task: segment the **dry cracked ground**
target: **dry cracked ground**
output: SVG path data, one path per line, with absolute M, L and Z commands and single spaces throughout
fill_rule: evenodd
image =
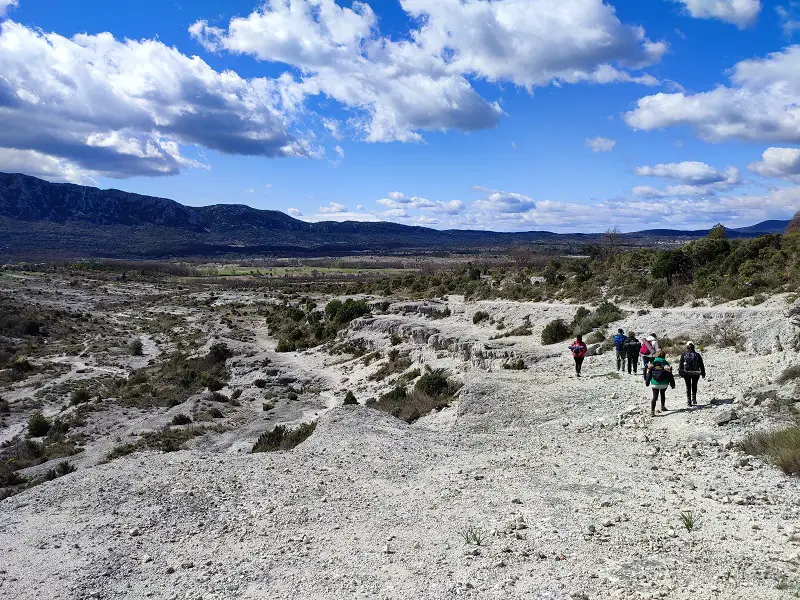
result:
M 589 357 L 581 380 L 574 377 L 565 344 L 541 346 L 541 328 L 557 317 L 572 319 L 575 305 L 467 301 L 455 296 L 436 303 L 401 301 L 350 324 L 337 338 L 362 349 L 361 356 L 333 353 L 331 344 L 303 352 L 278 353 L 258 310 L 275 299 L 261 290 L 207 290 L 173 285 L 62 279 L 14 272 L 0 279 L 2 292 L 44 308 L 89 314 L 89 325 L 75 325 L 76 340 L 30 359 L 36 371 L 0 391 L 11 411 L 2 420 L 0 441 L 23 440 L 30 410 L 73 423 L 70 435 L 79 436 L 69 460 L 77 470 L 0 501 L 0 596 L 8 598 L 83 599 L 373 598 L 696 599 L 772 599 L 800 597 L 800 490 L 796 481 L 761 459 L 745 455 L 736 444 L 750 432 L 792 423 L 797 382 L 776 383 L 798 360 L 799 322 L 791 320 L 791 299 L 777 296 L 758 306 L 734 304 L 645 311 L 633 306 L 616 326 L 675 340 L 700 339 L 724 327 L 741 335 L 739 351 L 710 343 L 704 352 L 709 377 L 701 383 L 698 408 L 687 409 L 682 388 L 668 391 L 668 412 L 651 419 L 642 376 L 617 374 L 612 353 Z M 238 402 L 214 403 L 207 391 L 161 405 L 157 390 L 122 399 L 109 395 L 108 378 L 127 378 L 185 346 L 200 354 L 219 342 L 230 347 L 229 379 L 218 392 Z M 462 387 L 450 406 L 409 423 L 363 404 L 394 388 L 402 374 L 442 368 Z M 278 424 L 294 425 L 318 420 L 315 433 L 292 451 L 249 454 L 257 436 Z M 196 430 L 169 449 L 137 441 L 189 428 Z M 399 372 L 376 378 L 392 347 L 406 358 Z M 70 406 L 70 394 L 80 387 L 105 391 L 87 402 Z M 143 340 L 143 357 L 130 356 L 123 348 L 132 335 Z M 65 460 L 61 457 L 22 471 L 29 479 Z M 341 406 L 345 390 L 352 390 L 362 405 Z M 192 417 L 193 424 L 169 427 L 178 413 Z M 490 339 L 521 326 L 524 335 Z M 477 311 L 488 312 L 492 319 L 473 324 Z M 521 358 L 526 370 L 502 368 Z

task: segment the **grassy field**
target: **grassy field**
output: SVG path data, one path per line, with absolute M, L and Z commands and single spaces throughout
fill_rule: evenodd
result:
M 282 277 L 287 276 L 308 277 L 316 274 L 321 276 L 332 275 L 351 275 L 356 276 L 365 274 L 380 275 L 398 275 L 415 272 L 415 269 L 385 268 L 378 267 L 374 268 L 330 267 L 294 266 L 256 267 L 230 265 L 222 267 L 203 267 L 199 269 L 202 276 L 214 277 L 225 276 L 251 276 Z

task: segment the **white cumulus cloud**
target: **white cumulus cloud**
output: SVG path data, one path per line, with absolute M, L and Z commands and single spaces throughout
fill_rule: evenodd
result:
M 718 19 L 735 25 L 740 28 L 745 28 L 753 23 L 757 18 L 762 8 L 761 0 L 674 0 L 683 5 L 691 16 L 700 19 Z
M 1 18 L 7 15 L 9 9 L 13 7 L 18 7 L 18 0 L 0 0 L 0 18 Z
M 443 201 L 438 200 L 434 201 L 424 198 L 416 196 L 408 196 L 401 192 L 389 192 L 387 199 L 386 197 L 377 201 L 378 204 L 390 210 L 407 209 L 426 211 L 433 213 L 454 215 L 464 211 L 466 207 L 464 203 L 459 200 Z
M 185 168 L 204 166 L 183 154 L 182 146 L 192 145 L 230 154 L 270 156 L 311 156 L 315 150 L 290 132 L 290 83 L 285 79 L 244 79 L 232 71 L 218 72 L 198 57 L 190 57 L 156 40 L 118 40 L 108 33 L 93 35 L 80 34 L 70 38 L 30 28 L 8 20 L 0 24 L 0 148 L 38 152 L 55 160 L 67 161 L 88 174 L 115 177 L 174 174 Z
M 347 213 L 348 211 L 347 207 L 339 203 L 333 202 L 329 202 L 328 205 L 319 208 L 319 213 L 324 214 L 332 214 Z
M 635 169 L 636 175 L 664 178 L 682 182 L 686 184 L 703 185 L 726 182 L 731 183 L 737 183 L 739 179 L 739 173 L 736 168 L 730 167 L 723 172 L 716 169 L 705 163 L 696 161 L 685 161 L 680 163 L 658 164 L 654 166 L 642 166 Z
M 421 141 L 423 131 L 455 129 L 469 131 L 494 127 L 503 113 L 498 102 L 482 98 L 472 85 L 471 77 L 495 82 L 510 82 L 528 88 L 552 84 L 587 82 L 601 83 L 634 82 L 651 85 L 658 82 L 651 76 L 637 71 L 660 60 L 667 49 L 665 43 L 648 40 L 642 28 L 621 23 L 612 7 L 601 0 L 399 0 L 412 25 L 410 34 L 399 39 L 382 36 L 374 10 L 366 2 L 354 2 L 351 7 L 340 6 L 332 0 L 266 0 L 253 14 L 233 18 L 226 28 L 214 27 L 204 20 L 192 24 L 189 32 L 209 50 L 251 55 L 260 60 L 288 64 L 299 70 L 300 81 L 294 91 L 305 96 L 324 95 L 363 115 L 351 120 L 368 141 Z M 324 124 L 333 137 L 340 134 L 339 124 L 329 120 Z
M 800 183 L 800 149 L 794 148 L 769 147 L 762 155 L 762 160 L 751 163 L 748 168 L 752 171 L 766 177 L 779 178 L 798 183 Z
M 528 212 L 536 208 L 537 204 L 534 200 L 527 196 L 517 193 L 501 191 L 491 191 L 485 197 L 474 202 L 473 207 L 490 213 L 507 214 L 516 214 Z
M 762 58 L 742 61 L 733 66 L 730 86 L 719 86 L 710 91 L 694 94 L 684 92 L 655 94 L 639 100 L 635 109 L 625 114 L 626 123 L 635 129 L 647 131 L 680 126 L 692 126 L 702 139 L 716 142 L 732 139 L 756 141 L 800 143 L 800 46 L 795 45 Z
M 586 147 L 590 148 L 594 153 L 603 152 L 611 152 L 614 148 L 616 144 L 616 141 L 612 139 L 601 137 L 595 137 L 597 138 L 586 139 L 585 143 Z
M 740 172 L 734 167 L 728 167 L 722 172 L 705 163 L 696 161 L 685 161 L 678 163 L 658 164 L 654 166 L 645 166 L 637 167 L 634 172 L 638 175 L 650 177 L 667 179 L 679 183 L 675 185 L 669 185 L 661 189 L 650 186 L 638 186 L 633 188 L 632 193 L 637 196 L 649 198 L 684 197 L 696 197 L 713 195 L 719 191 L 728 189 L 740 183 Z
M 302 218 L 303 214 L 299 209 L 295 208 L 288 208 L 287 213 L 291 216 L 296 218 L 301 216 Z

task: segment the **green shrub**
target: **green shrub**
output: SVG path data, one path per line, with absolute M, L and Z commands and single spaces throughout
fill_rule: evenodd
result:
M 17 486 L 26 484 L 28 480 L 24 477 L 15 471 L 11 471 L 5 472 L 0 471 L 0 487 L 6 487 Z
M 208 380 L 207 384 L 207 388 L 212 392 L 218 392 L 224 388 L 224 384 L 219 380 L 213 377 Z
M 352 392 L 353 391 L 348 390 L 346 393 L 343 403 L 344 406 L 353 405 L 358 405 L 358 401 L 356 397 Z
M 473 324 L 478 324 L 482 322 L 490 319 L 489 313 L 485 311 L 477 311 L 473 316 Z
M 43 437 L 48 434 L 52 426 L 51 421 L 46 418 L 41 412 L 35 412 L 28 418 L 28 432 L 31 437 Z
M 237 400 L 241 397 L 242 393 L 242 389 L 237 389 L 235 390 L 234 390 L 230 397 L 231 401 L 233 401 Z
M 172 419 L 171 424 L 174 426 L 181 426 L 188 425 L 192 423 L 192 419 L 187 415 L 182 413 L 177 415 Z
M 131 341 L 128 345 L 128 351 L 130 355 L 135 356 L 143 356 L 143 342 L 138 338 Z
M 0 414 L 10 414 L 10 405 L 8 401 L 2 398 L 0 398 Z
M 74 391 L 71 395 L 70 400 L 70 404 L 74 406 L 85 403 L 89 401 L 91 396 L 87 390 L 83 389 L 79 389 Z
M 254 381 L 254 386 L 258 388 L 262 389 L 266 388 L 267 383 L 266 380 L 262 379 L 259 378 Z
M 289 429 L 281 425 L 277 426 L 272 430 L 261 435 L 256 442 L 251 453 L 291 450 L 310 437 L 316 429 L 316 423 L 307 423 L 293 429 Z
M 287 395 L 288 400 L 293 401 L 297 401 L 299 398 L 298 394 L 294 391 L 290 391 Z
M 446 394 L 450 388 L 447 376 L 447 372 L 443 369 L 438 369 L 424 374 L 417 382 L 414 389 L 433 398 L 436 398 Z
M 796 426 L 773 432 L 761 432 L 749 434 L 741 444 L 741 448 L 750 455 L 765 457 L 788 475 L 800 475 L 800 427 Z
M 566 340 L 570 337 L 571 333 L 570 329 L 564 321 L 563 319 L 557 319 L 547 324 L 543 330 L 541 338 L 543 345 L 550 345 L 562 342 Z

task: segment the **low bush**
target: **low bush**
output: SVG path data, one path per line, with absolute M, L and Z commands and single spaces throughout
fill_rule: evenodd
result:
M 490 319 L 489 313 L 485 311 L 477 311 L 473 316 L 473 324 L 479 324 Z
M 260 389 L 265 389 L 267 384 L 266 380 L 262 379 L 259 378 L 254 381 L 254 386 Z
M 597 329 L 604 329 L 611 323 L 623 318 L 625 314 L 617 306 L 610 302 L 604 301 L 594 311 L 590 311 L 582 307 L 578 309 L 572 323 L 572 333 L 576 335 L 586 335 Z
M 207 387 L 211 392 L 218 392 L 224 388 L 224 384 L 218 379 L 212 377 L 208 380 Z
M 28 418 L 28 431 L 30 436 L 36 438 L 46 436 L 52 427 L 52 423 L 40 412 L 35 412 Z
M 88 402 L 90 399 L 90 393 L 84 389 L 80 389 L 73 392 L 70 397 L 70 405 L 75 406 Z
M 447 376 L 447 372 L 443 369 L 437 369 L 422 375 L 415 385 L 415 390 L 432 397 L 436 398 L 446 394 L 450 388 Z
M 547 324 L 543 330 L 541 338 L 543 345 L 551 345 L 565 341 L 570 338 L 571 333 L 570 329 L 563 319 L 557 319 Z
M 343 403 L 344 406 L 353 405 L 358 405 L 358 401 L 356 397 L 352 392 L 353 391 L 348 390 L 346 393 Z
M 130 355 L 135 356 L 143 356 L 143 344 L 142 340 L 137 338 L 131 341 L 128 345 L 128 351 Z
M 741 444 L 742 450 L 751 455 L 765 457 L 778 467 L 785 473 L 789 475 L 800 475 L 800 425 L 773 432 L 761 432 L 749 434 Z
M 188 425 L 192 423 L 192 419 L 187 415 L 182 413 L 177 415 L 172 419 L 171 424 L 174 426 L 181 426 Z
M 8 401 L 4 399 L 0 398 L 0 414 L 10 414 L 10 405 Z
M 253 446 L 252 453 L 279 451 L 291 450 L 310 437 L 314 432 L 316 428 L 316 423 L 305 423 L 293 429 L 289 429 L 281 425 L 277 426 L 272 430 L 261 435 Z

